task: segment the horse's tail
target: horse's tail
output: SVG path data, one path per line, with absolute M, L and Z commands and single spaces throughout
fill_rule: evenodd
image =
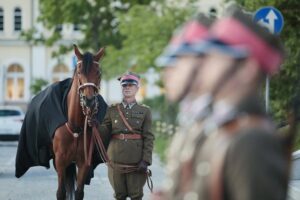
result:
M 72 163 L 66 168 L 65 173 L 65 182 L 64 180 L 66 192 L 66 196 L 68 200 L 72 200 L 74 199 L 75 189 L 76 173 L 76 165 L 73 163 Z

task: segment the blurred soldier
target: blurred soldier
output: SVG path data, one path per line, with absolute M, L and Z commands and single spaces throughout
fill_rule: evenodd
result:
M 179 122 L 182 127 L 190 125 L 199 114 L 200 113 L 205 110 L 205 106 L 208 105 L 211 99 L 209 95 L 204 91 L 199 92 L 198 90 L 198 86 L 194 84 L 195 80 L 199 78 L 200 68 L 203 58 L 203 53 L 192 47 L 192 45 L 201 41 L 208 36 L 208 26 L 212 23 L 213 19 L 202 14 L 189 21 L 176 31 L 169 44 L 166 48 L 161 56 L 156 60 L 157 66 L 165 66 L 164 75 L 164 83 L 166 91 L 166 95 L 169 100 L 172 101 L 180 102 L 180 116 Z M 194 91 L 197 91 L 196 95 Z
M 156 61 L 158 66 L 165 66 L 164 75 L 164 82 L 167 98 L 171 101 L 180 102 L 179 117 L 180 131 L 176 133 L 168 149 L 167 157 L 168 161 L 167 166 L 167 175 L 178 183 L 181 178 L 178 173 L 181 161 L 177 159 L 180 157 L 181 151 L 191 138 L 187 138 L 185 133 L 195 126 L 199 126 L 198 122 L 206 116 L 209 112 L 208 106 L 210 105 L 212 99 L 208 91 L 203 90 L 199 91 L 199 86 L 195 84 L 201 75 L 201 67 L 204 54 L 193 47 L 194 44 L 203 41 L 208 35 L 208 28 L 212 22 L 214 20 L 202 14 L 182 25 L 183 26 L 176 30 L 169 44 L 165 49 L 163 53 Z M 175 188 L 173 184 L 167 184 L 169 193 L 172 193 Z M 215 77 L 215 83 L 218 79 L 218 76 Z
M 123 75 L 119 78 L 122 89 L 123 98 L 122 102 L 109 107 L 103 122 L 99 127 L 99 132 L 103 135 L 110 135 L 112 139 L 111 140 L 108 149 L 108 156 L 111 162 L 111 165 L 108 170 L 109 180 L 114 190 L 116 200 L 125 200 L 127 196 L 134 200 L 140 200 L 143 196 L 143 187 L 146 181 L 146 176 L 147 168 L 152 162 L 152 153 L 154 136 L 151 131 L 151 112 L 149 107 L 137 103 L 135 97 L 140 85 L 140 77 L 136 74 L 130 72 Z
M 200 44 L 194 46 L 197 51 L 207 54 L 202 62 L 199 78 L 194 80 L 199 92 L 208 91 L 213 100 L 211 114 L 203 120 L 199 120 L 199 126 L 193 126 L 186 134 L 185 143 L 178 153 L 179 162 L 171 170 L 175 177 L 170 177 L 165 192 L 156 199 L 192 199 L 215 200 L 221 199 L 232 200 L 247 200 L 286 199 L 288 176 L 288 162 L 282 140 L 278 136 L 271 121 L 267 118 L 257 102 L 260 85 L 262 84 L 266 74 L 273 74 L 278 70 L 283 58 L 283 51 L 278 38 L 268 33 L 262 28 L 253 23 L 251 19 L 235 10 L 231 15 L 217 21 L 210 30 L 210 38 Z

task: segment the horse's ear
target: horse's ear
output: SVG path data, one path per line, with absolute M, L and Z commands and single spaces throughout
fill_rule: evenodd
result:
M 79 50 L 76 44 L 73 44 L 74 48 L 74 51 L 76 56 L 78 60 L 81 60 L 82 59 L 82 55 Z
M 96 61 L 98 61 L 103 57 L 105 49 L 104 47 L 102 48 L 95 54 L 94 59 Z

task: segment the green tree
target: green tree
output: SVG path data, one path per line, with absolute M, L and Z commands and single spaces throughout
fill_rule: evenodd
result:
M 44 80 L 45 79 L 38 78 L 37 80 L 36 78 L 30 86 L 30 89 L 33 94 L 35 95 L 40 92 L 43 88 L 44 87 L 48 85 L 48 81 Z
M 121 48 L 118 48 L 112 45 L 109 45 L 106 50 L 107 53 L 103 61 L 104 72 L 107 77 L 112 77 L 125 71 L 130 69 L 139 72 L 145 72 L 150 67 L 155 67 L 154 60 L 162 51 L 170 39 L 174 29 L 184 22 L 192 14 L 192 9 L 186 8 L 171 8 L 157 3 L 156 6 L 135 5 L 126 13 L 119 13 L 118 16 L 120 33 L 124 39 L 121 44 Z
M 99 47 L 111 45 L 119 47 L 122 38 L 119 33 L 118 28 L 118 22 L 116 17 L 116 13 L 121 12 L 125 12 L 131 7 L 136 4 L 148 4 L 151 0 L 120 0 L 116 1 L 104 0 L 66 0 L 62 1 L 58 0 L 39 0 L 40 8 L 40 13 L 39 20 L 47 29 L 52 31 L 51 37 L 47 37 L 44 35 L 38 35 L 35 28 L 26 31 L 22 34 L 26 39 L 35 43 L 41 42 L 47 45 L 51 46 L 61 38 L 61 33 L 57 28 L 58 25 L 65 24 L 73 24 L 80 25 L 80 30 L 84 37 L 81 41 L 78 41 L 78 45 L 83 49 L 91 49 L 95 51 L 99 49 Z M 59 54 L 69 51 L 73 47 L 70 45 L 60 45 Z
M 121 0 L 117 1 L 103 0 L 67 0 L 63 1 L 53 0 L 40 0 L 40 16 L 38 20 L 52 33 L 47 37 L 34 28 L 22 33 L 24 39 L 35 44 L 42 43 L 51 46 L 62 38 L 61 32 L 57 28 L 58 25 L 65 24 L 76 24 L 80 25 L 80 30 L 83 35 L 83 39 L 77 42 L 81 49 L 96 51 L 99 47 L 106 46 L 106 55 L 103 63 L 104 69 L 104 78 L 108 79 L 129 69 L 132 69 L 138 72 L 143 72 L 148 68 L 154 66 L 154 60 L 161 52 L 169 40 L 175 28 L 191 15 L 191 4 L 195 1 L 191 1 L 187 7 L 173 7 L 164 3 L 164 1 L 146 0 Z M 71 50 L 72 46 L 60 43 L 59 49 L 52 56 L 57 56 L 63 54 Z

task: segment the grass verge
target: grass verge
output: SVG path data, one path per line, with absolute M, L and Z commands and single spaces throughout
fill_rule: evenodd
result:
M 171 137 L 167 137 L 158 135 L 157 134 L 154 142 L 154 150 L 159 156 L 162 162 L 166 162 L 166 151 L 171 141 Z

